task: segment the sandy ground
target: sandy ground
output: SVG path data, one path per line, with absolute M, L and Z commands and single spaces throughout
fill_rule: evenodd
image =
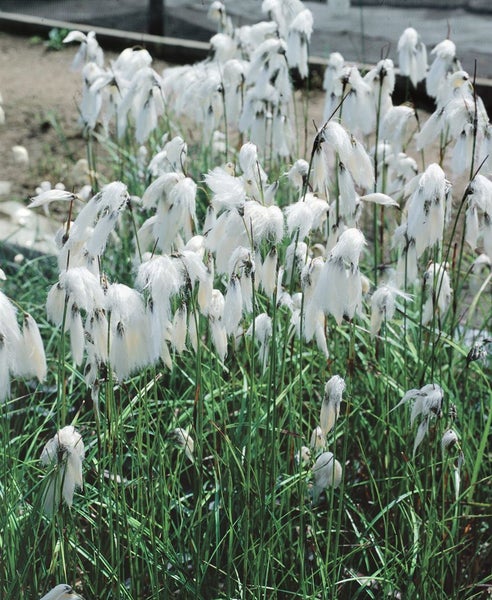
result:
M 0 32 L 0 93 L 3 98 L 3 107 L 5 114 L 5 123 L 0 126 L 0 181 L 10 182 L 10 192 L 2 195 L 0 183 L 0 202 L 10 199 L 24 199 L 35 193 L 35 187 L 44 179 L 54 184 L 61 180 L 67 187 L 76 184 L 72 176 L 73 164 L 80 158 L 85 158 L 85 146 L 78 120 L 77 108 L 81 94 L 81 74 L 71 70 L 71 64 L 77 49 L 75 44 L 58 51 L 49 51 L 43 43 L 33 43 L 27 38 L 19 37 Z M 314 132 L 313 120 L 319 125 L 322 119 L 323 95 L 319 92 L 312 92 L 309 104 L 309 135 Z M 15 162 L 12 148 L 16 145 L 25 146 L 29 155 L 29 166 L 24 166 Z M 154 61 L 153 67 L 160 73 L 166 65 L 161 61 Z M 105 51 L 106 64 L 117 55 L 111 52 Z
M 58 52 L 49 51 L 41 44 L 34 45 L 27 39 L 0 33 L 0 92 L 3 98 L 3 107 L 5 114 L 5 123 L 0 128 L 0 180 L 11 182 L 11 197 L 24 197 L 33 193 L 32 185 L 46 178 L 55 183 L 69 166 L 60 160 L 62 140 L 56 129 L 62 130 L 74 152 L 83 154 L 83 146 L 77 122 L 77 106 L 80 84 L 80 73 L 70 72 L 70 65 L 74 50 L 68 49 Z M 16 145 L 23 145 L 29 153 L 29 166 L 16 165 L 12 149 Z
M 85 146 L 78 120 L 77 108 L 81 94 L 81 74 L 71 70 L 71 64 L 77 49 L 76 44 L 58 51 L 50 51 L 41 43 L 33 43 L 28 38 L 18 37 L 0 32 L 0 93 L 3 99 L 2 107 L 5 113 L 5 123 L 0 126 L 0 180 L 11 184 L 9 193 L 2 195 L 0 186 L 0 200 L 26 198 L 34 193 L 39 182 L 47 180 L 54 184 L 61 179 L 67 186 L 74 185 L 72 173 L 74 163 L 85 156 Z M 12 150 L 15 145 L 25 146 L 29 155 L 29 166 L 16 164 Z M 160 72 L 165 64 L 157 60 L 153 66 Z M 113 52 L 105 52 L 107 62 L 116 56 Z

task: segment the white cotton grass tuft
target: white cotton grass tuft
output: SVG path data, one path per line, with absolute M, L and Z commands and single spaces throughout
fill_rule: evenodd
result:
M 70 508 L 72 504 L 75 488 L 83 488 L 82 465 L 85 455 L 84 443 L 81 436 L 72 425 L 64 427 L 57 432 L 53 438 L 48 441 L 43 450 L 40 459 L 43 465 L 52 467 L 52 471 L 48 475 L 48 483 L 44 493 L 44 509 L 46 513 L 53 514 L 57 509 L 62 498 Z
M 228 210 L 237 210 L 241 213 L 243 212 L 246 199 L 246 192 L 243 180 L 230 174 L 227 170 L 220 167 L 216 167 L 205 176 L 205 184 L 213 191 L 212 204 L 217 212 L 223 209 Z
M 306 467 L 311 463 L 311 450 L 306 446 L 301 446 L 300 450 L 297 453 L 295 459 L 296 457 L 296 463 L 301 466 Z
M 254 336 L 254 338 L 259 345 L 259 361 L 263 370 L 266 370 L 269 353 L 269 344 L 272 333 L 272 318 L 266 313 L 260 313 L 255 319 L 246 332 L 246 335 L 250 336 Z
M 193 463 L 195 462 L 195 458 L 194 453 L 195 444 L 193 439 L 187 429 L 180 428 L 176 428 L 171 432 L 171 436 L 173 440 L 177 443 L 179 447 L 183 449 L 187 458 Z
M 325 390 L 320 413 L 320 426 L 322 431 L 325 436 L 332 430 L 339 416 L 342 397 L 346 387 L 345 381 L 342 377 L 335 375 L 326 382 Z
M 173 318 L 170 338 L 171 344 L 177 353 L 178 354 L 182 354 L 186 348 L 187 327 L 188 313 L 186 303 L 183 302 L 176 311 Z
M 329 206 L 327 201 L 318 197 L 311 193 L 307 193 L 304 198 L 299 199 L 296 203 L 287 206 L 284 210 L 286 216 L 287 230 L 288 234 L 292 237 L 298 234 L 298 239 L 302 242 L 314 229 L 321 229 L 326 221 L 327 215 L 329 211 Z
M 242 311 L 243 307 L 241 286 L 239 278 L 236 274 L 232 274 L 228 284 L 225 299 L 223 315 L 223 322 L 227 335 L 235 335 L 242 317 Z
M 3 402 L 10 394 L 10 375 L 17 370 L 16 354 L 21 335 L 17 322 L 16 314 L 16 310 L 7 297 L 0 291 L 0 402 Z
M 371 326 L 370 328 L 372 337 L 376 336 L 379 332 L 383 323 L 393 320 L 396 308 L 396 299 L 399 297 L 407 301 L 411 301 L 411 296 L 406 294 L 390 283 L 386 284 L 381 284 L 374 292 L 371 297 Z
M 361 231 L 355 228 L 349 228 L 343 232 L 338 241 L 331 251 L 329 256 L 319 276 L 315 292 L 314 300 L 319 308 L 327 313 L 332 314 L 338 325 L 342 322 L 344 316 L 351 319 L 360 312 L 362 301 L 362 283 L 359 268 L 359 261 L 360 255 L 366 243 L 365 238 Z
M 321 450 L 325 448 L 327 441 L 326 436 L 322 428 L 318 424 L 313 430 L 311 435 L 310 446 L 313 450 L 317 451 L 321 449 Z
M 161 332 L 171 318 L 171 301 L 179 292 L 185 281 L 182 273 L 178 268 L 177 263 L 169 255 L 155 256 L 146 256 L 139 267 L 136 282 L 137 287 L 149 294 L 152 305 L 152 313 L 156 319 L 154 327 L 158 325 Z
M 450 216 L 451 208 L 451 185 L 447 180 L 443 171 L 439 165 L 432 163 L 426 169 L 424 173 L 410 182 L 409 186 L 411 195 L 406 205 L 404 213 L 406 217 L 395 231 L 393 241 L 394 245 L 402 249 L 399 259 L 397 270 L 398 282 L 403 281 L 405 269 L 408 281 L 413 281 L 417 273 L 417 261 L 426 249 L 441 243 L 444 228 Z
M 421 41 L 420 36 L 414 28 L 410 27 L 405 29 L 399 39 L 397 48 L 398 52 L 400 72 L 403 75 L 408 76 L 412 83 L 413 87 L 417 87 L 418 82 L 422 81 L 426 76 L 427 68 L 427 52 L 425 44 Z
M 111 327 L 110 332 L 110 348 L 109 361 L 117 377 L 120 381 L 126 378 L 139 369 L 154 363 L 158 358 L 165 340 L 158 335 L 152 335 L 152 322 L 151 315 L 146 311 L 142 295 L 137 291 L 125 285 L 115 283 L 108 286 L 106 297 L 106 309 L 110 316 Z
M 441 439 L 441 448 L 443 457 L 454 449 L 456 449 L 457 459 L 452 466 L 455 497 L 456 503 L 459 499 L 461 486 L 461 469 L 465 461 L 464 453 L 460 445 L 458 434 L 451 428 L 446 430 Z
M 86 204 L 78 215 L 70 229 L 69 238 L 66 244 L 68 249 L 80 242 L 84 242 L 86 252 L 89 256 L 94 258 L 102 255 L 107 243 L 109 236 L 113 231 L 118 223 L 120 213 L 125 209 L 130 199 L 126 185 L 119 181 L 115 181 L 108 184 Z
M 64 189 L 51 188 L 46 190 L 40 190 L 38 194 L 30 199 L 32 200 L 28 206 L 29 210 L 30 209 L 48 205 L 52 202 L 57 201 L 61 201 L 70 202 L 77 199 L 77 195 Z
M 441 448 L 443 453 L 450 450 L 454 446 L 458 443 L 459 439 L 457 433 L 452 429 L 448 429 L 443 435 L 441 442 Z
M 287 36 L 287 42 L 286 57 L 290 68 L 297 67 L 299 74 L 304 80 L 308 75 L 308 47 L 313 29 L 313 15 L 309 9 L 304 9 L 294 17 L 289 25 Z
M 267 297 L 272 298 L 275 292 L 277 284 L 278 262 L 278 255 L 276 247 L 274 245 L 267 254 L 263 262 L 261 270 L 261 277 L 260 281 Z
M 490 259 L 492 256 L 492 231 L 490 214 L 492 216 L 492 182 L 483 175 L 477 174 L 470 183 L 467 190 L 466 230 L 466 241 L 473 249 L 477 249 L 480 240 L 482 240 L 484 252 Z
M 227 332 L 223 322 L 225 302 L 223 294 L 218 289 L 213 289 L 207 311 L 212 338 L 212 341 L 220 361 L 223 362 L 227 353 Z
M 82 596 L 78 595 L 72 588 L 69 584 L 58 584 L 51 590 L 39 600 L 84 600 Z
M 309 164 L 306 160 L 302 159 L 297 159 L 287 173 L 288 180 L 297 190 L 300 193 L 303 189 L 307 181 L 307 177 L 309 172 Z
M 45 379 L 47 372 L 45 353 L 41 336 L 36 322 L 30 314 L 24 312 L 24 321 L 22 333 L 17 322 L 17 310 L 4 293 L 0 291 L 0 403 L 9 397 L 11 376 L 37 377 L 40 382 Z
M 104 60 L 104 55 L 102 50 L 97 41 L 95 31 L 90 31 L 86 34 L 77 30 L 72 30 L 67 34 L 63 40 L 63 43 L 66 44 L 74 42 L 81 44 L 72 64 L 71 69 L 75 71 L 79 70 L 87 63 L 92 62 L 101 67 L 103 66 Z
M 411 428 L 419 417 L 421 419 L 415 436 L 413 450 L 413 458 L 415 458 L 416 452 L 428 432 L 430 420 L 434 418 L 442 418 L 442 406 L 444 394 L 443 389 L 437 384 L 433 383 L 424 385 L 422 388 L 408 390 L 398 404 L 391 410 L 393 410 L 406 403 L 410 400 L 413 400 L 410 422 Z
M 332 452 L 323 452 L 317 459 L 312 469 L 313 477 L 314 479 L 312 491 L 312 496 L 313 504 L 317 504 L 322 491 L 328 488 L 336 488 L 340 485 L 342 478 L 342 467 L 338 460 L 335 459 Z
M 426 77 L 426 90 L 429 96 L 436 98 L 438 96 L 440 89 L 448 74 L 460 69 L 460 65 L 456 55 L 456 46 L 451 40 L 446 39 L 436 45 L 430 53 L 435 57 L 430 67 Z
M 380 137 L 391 144 L 391 154 L 397 154 L 405 149 L 410 141 L 412 136 L 417 128 L 416 114 L 414 108 L 404 105 L 391 107 L 382 118 Z
M 29 375 L 34 374 L 40 382 L 44 380 L 47 374 L 47 368 L 45 352 L 42 340 L 37 323 L 29 313 L 25 313 L 22 334 L 20 342 L 19 363 L 21 370 L 19 374 Z
M 430 263 L 424 275 L 424 282 L 428 295 L 422 311 L 422 325 L 429 324 L 432 320 L 434 315 L 439 319 L 444 315 L 450 305 L 453 291 L 452 291 L 450 279 L 447 269 L 447 264 L 442 264 Z

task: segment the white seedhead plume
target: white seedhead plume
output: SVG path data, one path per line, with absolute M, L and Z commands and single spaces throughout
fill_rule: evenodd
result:
M 298 452 L 296 454 L 296 463 L 301 466 L 306 467 L 310 464 L 311 460 L 311 450 L 306 446 L 302 446 Z
M 208 19 L 217 24 L 218 30 L 219 32 L 223 32 L 228 34 L 232 34 L 234 30 L 232 23 L 226 12 L 226 8 L 224 4 L 218 0 L 214 0 L 210 5 L 207 14 Z
M 466 241 L 471 245 L 473 249 L 477 248 L 480 238 L 483 242 L 484 253 L 491 259 L 492 255 L 492 182 L 487 178 L 482 175 L 478 174 L 470 183 L 467 190 L 466 231 Z
M 461 69 L 460 64 L 456 56 L 456 46 L 451 40 L 445 39 L 434 47 L 431 53 L 435 58 L 427 74 L 426 81 L 426 90 L 429 95 L 435 98 L 437 97 L 441 86 L 445 80 L 448 74 Z
M 456 433 L 453 429 L 448 429 L 443 435 L 441 440 L 441 444 L 442 452 L 448 451 L 457 444 L 459 439 Z
M 289 180 L 297 190 L 300 193 L 303 189 L 307 181 L 307 177 L 309 170 L 309 164 L 306 160 L 302 159 L 297 159 L 287 173 L 287 176 Z
M 75 220 L 70 230 L 66 246 L 69 250 L 79 242 L 84 241 L 86 253 L 93 258 L 100 256 L 103 252 L 106 246 L 108 238 L 118 223 L 119 215 L 127 206 L 130 199 L 126 185 L 121 182 L 115 181 L 107 185 L 86 204 Z
M 443 389 L 438 385 L 433 383 L 425 385 L 419 389 L 412 389 L 407 392 L 396 406 L 392 410 L 406 403 L 410 400 L 414 401 L 411 412 L 410 425 L 412 428 L 417 418 L 421 418 L 414 441 L 413 454 L 414 458 L 417 450 L 417 449 L 425 437 L 428 431 L 430 420 L 434 418 L 438 418 L 442 417 Z
M 228 61 L 235 58 L 238 54 L 237 41 L 229 34 L 219 32 L 211 37 L 209 41 L 213 57 L 213 61 L 222 65 Z
M 414 274 L 416 270 L 416 261 L 426 249 L 441 242 L 445 224 L 450 215 L 451 185 L 446 179 L 444 172 L 439 165 L 432 163 L 427 168 L 425 172 L 415 180 L 415 190 L 408 201 L 405 209 L 407 218 L 395 232 L 395 245 L 403 246 L 403 252 L 402 256 L 406 255 L 408 261 L 407 268 L 408 273 Z M 404 263 L 400 262 L 399 271 L 404 268 Z M 414 251 L 410 254 L 410 248 Z
M 84 443 L 81 436 L 72 425 L 64 427 L 57 432 L 53 438 L 48 441 L 43 450 L 40 459 L 43 465 L 52 467 L 52 472 L 48 474 L 49 481 L 44 494 L 44 510 L 51 515 L 57 509 L 62 497 L 65 502 L 69 507 L 72 505 L 75 488 L 83 488 L 82 465 L 85 455 Z
M 168 201 L 169 196 L 173 189 L 185 176 L 180 172 L 170 171 L 166 171 L 151 183 L 146 189 L 142 197 L 142 207 L 147 209 L 159 206 L 160 203 Z
M 443 456 L 456 448 L 457 458 L 456 463 L 454 463 L 452 467 L 453 473 L 453 480 L 455 492 L 455 500 L 458 501 L 460 495 L 461 481 L 461 469 L 465 461 L 464 453 L 460 445 L 457 433 L 452 429 L 448 429 L 443 435 L 441 441 L 441 447 Z
M 278 263 L 278 255 L 276 247 L 274 245 L 267 254 L 263 262 L 261 269 L 261 283 L 266 295 L 271 299 L 274 295 L 277 283 Z
M 398 50 L 400 73 L 409 77 L 414 87 L 426 77 L 427 67 L 427 52 L 425 44 L 421 41 L 420 36 L 414 28 L 408 27 L 402 34 L 398 42 Z
M 128 113 L 132 114 L 135 125 L 135 138 L 138 144 L 144 143 L 152 132 L 157 126 L 159 117 L 164 113 L 165 108 L 163 86 L 163 81 L 159 74 L 150 67 L 143 67 L 134 74 L 118 107 L 117 123 L 118 127 L 118 134 L 120 138 L 124 135 L 128 122 Z
M 104 63 L 104 55 L 102 50 L 97 41 L 95 31 L 89 31 L 87 35 L 80 31 L 74 30 L 67 34 L 63 40 L 63 43 L 67 43 L 76 42 L 80 43 L 79 49 L 74 59 L 71 67 L 73 71 L 81 70 L 84 64 L 92 62 L 102 67 Z
M 81 596 L 75 593 L 71 586 L 67 584 L 58 584 L 51 590 L 39 600 L 84 600 Z
M 310 10 L 304 9 L 296 15 L 289 25 L 287 37 L 287 46 L 286 57 L 290 68 L 297 67 L 301 78 L 306 78 L 308 74 L 308 47 L 313 29 L 313 17 Z
M 333 315 L 337 324 L 341 324 L 344 315 L 351 319 L 360 311 L 362 299 L 362 288 L 361 275 L 359 269 L 359 261 L 360 255 L 365 245 L 365 238 L 361 231 L 355 228 L 350 228 L 343 232 L 338 241 L 331 251 L 319 277 L 315 293 L 315 298 L 318 306 L 324 311 Z
M 380 134 L 381 138 L 391 143 L 392 154 L 397 154 L 405 149 L 417 127 L 417 122 L 415 116 L 415 111 L 411 106 L 402 105 L 391 107 L 383 116 Z
M 434 314 L 441 318 L 445 314 L 450 304 L 452 296 L 452 291 L 450 279 L 445 264 L 431 263 L 426 271 L 424 275 L 424 282 L 427 289 L 428 297 L 423 307 L 422 316 L 422 324 L 425 325 L 431 322 Z
M 259 360 L 264 371 L 267 367 L 269 352 L 269 344 L 272 333 L 272 318 L 266 313 L 261 313 L 254 319 L 254 328 L 252 323 L 246 332 L 246 335 L 251 336 L 254 334 L 256 342 L 259 344 Z
M 22 367 L 18 360 L 19 356 L 19 348 L 21 341 L 21 333 L 17 322 L 16 309 L 4 293 L 0 291 L 0 402 L 2 402 L 10 395 L 10 375 L 22 371 Z
M 30 314 L 25 313 L 23 326 L 22 335 L 19 341 L 19 356 L 17 374 L 27 376 L 32 374 L 36 376 L 39 381 L 43 381 L 47 373 L 47 367 L 44 347 L 37 323 Z
M 340 463 L 334 457 L 333 452 L 323 452 L 317 459 L 312 469 L 314 480 L 312 492 L 313 504 L 317 504 L 322 491 L 330 487 L 336 488 L 340 485 L 342 477 L 342 468 Z
M 327 98 L 333 94 L 337 96 L 341 96 L 341 91 L 342 85 L 340 79 L 343 72 L 344 62 L 344 58 L 339 52 L 334 52 L 329 55 L 326 68 L 324 73 L 323 84 L 323 88 L 326 92 Z
M 322 430 L 321 426 L 317 426 L 313 431 L 311 437 L 310 446 L 313 450 L 317 451 L 325 448 L 327 441 L 326 436 Z
M 180 136 L 176 136 L 169 141 L 161 142 L 164 144 L 162 149 L 153 157 L 148 166 L 149 173 L 153 176 L 159 177 L 161 175 L 172 172 L 183 174 L 183 171 L 187 156 L 187 144 Z
M 208 306 L 208 315 L 210 328 L 212 336 L 212 340 L 219 359 L 223 362 L 227 352 L 227 334 L 223 323 L 223 319 L 225 302 L 224 297 L 220 290 L 213 289 L 210 302 Z
M 383 323 L 383 322 L 392 320 L 396 308 L 395 301 L 398 290 L 392 286 L 384 284 L 376 289 L 371 298 L 371 336 L 373 337 L 378 334 Z
M 243 180 L 230 174 L 227 170 L 220 167 L 216 167 L 205 176 L 205 182 L 212 191 L 213 195 L 211 202 L 217 213 L 224 209 L 229 210 L 236 209 L 241 215 L 244 211 L 244 205 L 246 201 L 246 191 Z
M 141 294 L 125 285 L 116 283 L 108 286 L 106 297 L 106 309 L 110 316 L 111 327 L 110 332 L 110 364 L 119 380 L 123 380 L 137 370 L 155 362 L 161 349 L 160 345 L 164 340 L 158 335 L 153 335 L 151 314 L 145 310 L 144 302 Z
M 51 203 L 57 201 L 70 202 L 79 198 L 77 195 L 64 189 L 52 188 L 45 190 L 40 190 L 38 194 L 30 199 L 31 201 L 27 208 L 31 209 L 43 206 L 43 207 L 47 206 Z
M 173 439 L 184 451 L 187 458 L 193 463 L 195 462 L 194 451 L 195 444 L 193 439 L 187 430 L 182 428 L 177 428 L 172 431 L 171 435 Z
M 374 109 L 384 115 L 392 106 L 392 95 L 395 84 L 395 73 L 393 61 L 390 59 L 383 59 L 378 62 L 376 66 L 372 69 L 364 76 L 364 80 L 372 87 L 373 95 Z
M 361 75 L 356 66 L 346 67 L 341 77 L 342 84 L 341 93 L 339 98 L 334 98 L 333 104 L 338 105 L 344 98 L 343 105 L 343 112 L 341 106 L 338 114 L 342 114 L 342 123 L 348 127 L 351 131 L 357 132 L 361 132 L 366 135 L 370 134 L 374 130 L 376 119 L 376 113 L 373 96 L 374 92 L 370 84 Z M 331 105 L 330 109 L 331 113 L 336 106 Z M 326 118 L 332 115 L 327 114 Z
M 284 233 L 284 226 L 283 213 L 277 205 L 265 206 L 253 200 L 246 202 L 244 209 L 244 223 L 251 237 L 254 246 L 259 246 L 262 241 L 267 241 L 272 244 L 277 244 L 282 240 Z
M 236 274 L 232 274 L 228 284 L 225 300 L 223 318 L 224 325 L 227 335 L 235 335 L 242 317 L 242 295 L 241 286 L 239 278 Z
M 326 382 L 325 390 L 320 413 L 320 426 L 322 431 L 325 435 L 329 433 L 334 426 L 339 416 L 342 397 L 343 393 L 345 390 L 345 381 L 340 376 L 336 375 Z
M 173 347 L 178 354 L 182 354 L 186 348 L 187 324 L 188 316 L 187 305 L 183 302 L 178 308 L 175 313 L 173 319 L 170 338 L 171 343 Z

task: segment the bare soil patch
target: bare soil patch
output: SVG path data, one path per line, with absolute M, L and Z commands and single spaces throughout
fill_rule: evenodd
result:
M 33 186 L 45 179 L 55 183 L 68 173 L 70 166 L 65 159 L 67 148 L 73 155 L 75 160 L 84 155 L 83 142 L 77 122 L 77 104 L 80 96 L 81 74 L 69 71 L 74 49 L 67 49 L 59 52 L 49 51 L 41 44 L 32 45 L 28 39 L 0 33 L 0 86 L 5 114 L 5 122 L 0 129 L 0 179 L 11 182 L 10 199 L 24 197 L 34 193 Z M 27 168 L 15 163 L 12 148 L 16 145 L 22 145 L 28 150 L 30 160 Z M 64 145 L 60 135 L 63 131 L 66 141 Z
M 81 97 L 82 83 L 80 72 L 73 72 L 70 67 L 77 48 L 74 44 L 59 51 L 48 50 L 42 43 L 33 44 L 29 39 L 0 32 L 0 93 L 3 98 L 3 108 L 5 112 L 5 124 L 0 127 L 0 181 L 11 182 L 11 192 L 6 196 L 0 196 L 0 200 L 26 198 L 35 193 L 35 188 L 44 179 L 54 184 L 61 180 L 66 186 L 76 185 L 72 172 L 75 161 L 86 156 L 85 144 L 78 120 L 78 106 Z M 320 91 L 310 93 L 309 105 L 308 136 L 314 135 L 313 120 L 319 127 L 322 118 L 324 98 Z M 16 163 L 11 149 L 17 144 L 26 147 L 30 158 L 28 168 Z M 153 66 L 159 73 L 166 66 L 164 62 L 155 60 Z M 105 50 L 106 64 L 117 55 Z
M 59 51 L 48 50 L 43 43 L 33 44 L 29 39 L 0 32 L 0 93 L 3 99 L 3 107 L 5 114 L 5 123 L 0 126 L 0 180 L 11 182 L 11 192 L 0 197 L 0 201 L 24 198 L 34 194 L 36 186 L 45 179 L 54 184 L 61 180 L 66 186 L 75 185 L 73 167 L 77 160 L 86 156 L 85 144 L 78 119 L 78 105 L 80 101 L 82 86 L 81 73 L 72 71 L 71 64 L 77 48 L 74 44 Z M 29 166 L 25 167 L 15 162 L 12 148 L 16 145 L 24 146 L 29 154 Z M 159 73 L 166 65 L 161 61 L 155 61 L 154 67 Z M 115 53 L 105 51 L 106 64 L 115 57 Z

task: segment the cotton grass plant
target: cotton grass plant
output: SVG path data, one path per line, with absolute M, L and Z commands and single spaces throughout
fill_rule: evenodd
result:
M 439 113 L 419 130 L 414 108 L 393 106 L 394 65 L 387 58 L 365 74 L 332 54 L 325 77 L 326 109 L 306 156 L 297 155 L 291 68 L 304 77 L 313 18 L 301 2 L 264 1 L 267 22 L 236 28 L 219 1 L 209 11 L 219 30 L 212 40 L 213 57 L 202 63 L 154 72 L 148 51 L 128 48 L 108 66 L 94 34 L 70 33 L 66 40 L 81 44 L 73 68 L 81 69 L 84 87 L 79 116 L 88 140 L 89 195 L 58 189 L 33 192 L 31 211 L 62 202 L 70 215 L 57 236 L 59 256 L 33 259 L 18 266 L 2 255 L 0 338 L 2 410 L 1 596 L 28 599 L 73 590 L 87 598 L 209 598 L 426 597 L 479 598 L 492 584 L 487 562 L 491 502 L 487 443 L 490 433 L 490 309 L 470 327 L 472 309 L 490 297 L 488 117 L 461 71 L 450 39 L 435 47 L 433 64 L 425 76 L 423 43 L 408 29 L 400 44 L 404 71 L 414 84 L 424 76 Z M 420 165 L 419 149 L 440 138 L 439 159 Z M 461 102 L 472 113 L 457 126 L 453 106 Z M 469 182 L 455 181 L 464 160 Z M 113 159 L 99 171 L 101 148 Z M 17 320 L 25 309 L 36 317 L 25 316 L 23 333 Z M 444 159 L 454 142 L 452 166 Z M 485 257 L 474 268 L 474 251 Z

